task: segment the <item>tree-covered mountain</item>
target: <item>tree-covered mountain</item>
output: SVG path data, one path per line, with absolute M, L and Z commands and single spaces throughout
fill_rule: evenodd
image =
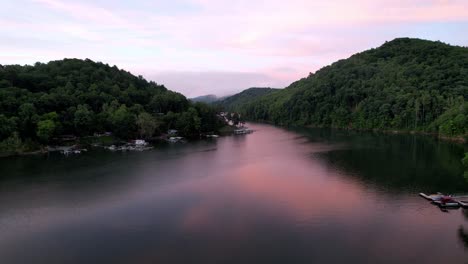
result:
M 56 136 L 67 134 L 86 136 L 98 132 L 110 131 L 120 138 L 149 137 L 165 131 L 170 128 L 178 129 L 183 136 L 193 137 L 205 132 L 216 131 L 221 124 L 214 109 L 201 103 L 191 103 L 181 94 L 170 91 L 163 86 L 146 80 L 141 76 L 135 76 L 128 72 L 106 64 L 89 60 L 66 59 L 47 63 L 37 63 L 32 66 L 8 65 L 0 67 L 0 143 L 0 148 L 26 142 L 32 143 L 37 142 L 47 143 Z
M 208 104 L 213 103 L 219 100 L 221 98 L 219 98 L 215 95 L 211 94 L 209 95 L 205 95 L 192 98 L 189 99 L 190 101 L 195 102 L 199 102 L 206 103 Z
M 468 48 L 448 45 L 443 43 L 417 39 L 401 38 L 385 43 L 381 47 L 356 54 L 347 59 L 338 61 L 321 69 L 315 73 L 293 83 L 288 87 L 251 100 L 247 97 L 234 103 L 238 110 L 251 120 L 261 120 L 284 125 L 290 124 L 362 129 L 383 129 L 414 130 L 439 133 L 448 136 L 468 135 Z
M 261 97 L 272 93 L 280 89 L 270 88 L 260 88 L 254 87 L 245 90 L 239 93 L 225 98 L 216 103 L 224 109 L 228 111 L 234 112 L 238 111 L 243 108 L 250 103 Z

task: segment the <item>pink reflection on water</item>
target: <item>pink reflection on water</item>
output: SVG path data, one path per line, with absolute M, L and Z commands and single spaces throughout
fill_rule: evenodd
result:
M 327 151 L 337 147 L 323 144 L 308 142 L 302 138 L 297 138 L 285 131 L 276 129 L 271 131 L 266 129 L 265 133 L 257 133 L 242 139 L 235 139 L 234 144 L 242 144 L 242 148 L 236 151 L 235 159 L 244 161 L 226 171 L 222 176 L 194 182 L 186 186 L 188 192 L 196 193 L 201 198 L 184 212 L 181 222 L 182 230 L 191 233 L 208 233 L 231 240 L 248 239 L 258 227 L 257 219 L 253 219 L 252 214 L 269 215 L 271 221 L 281 221 L 289 225 L 303 227 L 304 231 L 309 232 L 321 227 L 332 230 L 332 225 L 336 223 L 342 224 L 337 228 L 345 230 L 340 234 L 339 240 L 348 246 L 367 251 L 370 257 L 378 259 L 382 255 L 388 254 L 388 249 L 399 250 L 399 254 L 395 256 L 395 262 L 405 256 L 408 260 L 418 256 L 418 260 L 433 262 L 430 258 L 442 258 L 457 260 L 459 255 L 448 256 L 444 254 L 425 256 L 425 251 L 430 250 L 436 240 L 451 241 L 439 247 L 447 252 L 458 243 L 454 234 L 446 232 L 447 226 L 456 226 L 460 221 L 455 217 L 448 218 L 435 207 L 411 195 L 398 196 L 372 187 L 310 156 L 311 153 Z M 230 217 L 221 216 L 224 211 L 230 211 Z M 414 234 L 409 239 L 405 236 L 409 233 Z M 270 144 L 275 137 L 275 147 Z M 230 159 L 227 155 L 222 159 Z M 279 139 L 284 139 L 283 145 Z
M 47 203 L 43 201 L 45 210 L 29 212 L 31 216 L 27 225 L 18 223 L 18 218 L 10 216 L 1 228 L 0 255 L 16 245 L 19 253 L 23 251 L 22 240 L 42 244 L 41 240 L 62 230 L 76 230 L 86 233 L 103 230 L 104 238 L 95 237 L 96 241 L 106 245 L 106 239 L 117 233 L 138 234 L 136 242 L 142 239 L 152 240 L 161 237 L 162 245 L 155 242 L 154 249 L 148 242 L 148 249 L 142 256 L 149 262 L 170 262 L 185 252 L 185 240 L 190 240 L 197 253 L 208 255 L 216 251 L 217 246 L 225 250 L 228 257 L 241 252 L 242 246 L 253 240 L 261 241 L 272 233 L 288 234 L 291 243 L 307 241 L 308 247 L 351 254 L 355 252 L 372 260 L 390 259 L 389 263 L 455 263 L 466 255 L 458 243 L 456 230 L 460 224 L 459 210 L 446 215 L 415 195 L 388 192 L 375 185 L 369 185 L 326 162 L 316 158 L 313 154 L 343 147 L 310 141 L 306 138 L 284 130 L 261 125 L 252 127 L 258 132 L 244 137 L 220 138 L 215 148 L 211 145 L 192 145 L 182 149 L 190 152 L 170 153 L 171 158 L 160 163 L 152 164 L 162 156 L 145 156 L 142 165 L 124 176 L 133 178 L 132 185 L 128 189 L 108 188 L 106 194 L 90 200 L 86 199 L 75 205 L 65 197 L 63 204 Z M 52 244 L 50 251 L 63 252 L 64 248 L 57 244 Z M 180 241 L 184 245 L 179 248 L 170 243 L 164 247 L 167 241 Z M 271 244 L 267 243 L 261 251 L 271 253 Z M 284 242 L 280 236 L 278 240 L 270 241 L 279 246 Z M 169 231 L 155 234 L 150 231 L 162 229 Z M 34 228 L 34 233 L 24 228 L 29 225 Z M 435 243 L 438 251 L 433 253 Z M 30 215 L 18 214 L 25 217 Z
M 304 138 L 298 138 L 296 134 L 277 129 L 265 129 L 269 126 L 257 126 L 259 131 L 244 138 L 234 138 L 221 144 L 233 144 L 233 148 L 218 148 L 232 150 L 232 153 L 222 153 L 222 159 L 235 159 L 234 166 L 226 168 L 221 175 L 210 177 L 202 181 L 195 181 L 186 186 L 189 192 L 196 192 L 200 198 L 197 204 L 192 205 L 185 213 L 182 222 L 183 229 L 191 231 L 198 231 L 211 228 L 219 222 L 217 215 L 218 211 L 227 210 L 225 206 L 230 206 L 235 215 L 224 222 L 235 226 L 236 232 L 249 227 L 248 221 L 251 210 L 261 210 L 267 213 L 295 224 L 314 222 L 318 219 L 336 216 L 343 214 L 357 217 L 367 210 L 372 203 L 371 199 L 363 199 L 366 195 L 364 187 L 357 182 L 344 178 L 334 169 L 310 157 L 310 153 L 327 151 L 336 147 L 323 144 L 310 143 L 304 142 Z M 236 149 L 239 144 L 243 147 Z

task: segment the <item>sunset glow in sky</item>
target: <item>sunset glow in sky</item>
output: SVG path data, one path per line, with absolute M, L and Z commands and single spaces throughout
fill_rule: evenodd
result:
M 181 92 L 189 97 L 207 94 L 227 95 L 253 86 L 284 87 L 294 81 L 339 59 L 348 57 L 354 53 L 378 46 L 397 37 L 414 37 L 440 41 L 455 45 L 468 46 L 468 0 L 331 0 L 327 1 L 311 0 L 170 0 L 151 0 L 128 1 L 94 0 L 75 1 L 65 0 L 0 0 L 0 64 L 32 64 L 37 61 L 45 62 L 65 58 L 86 58 L 111 64 L 166 85 L 169 89 Z

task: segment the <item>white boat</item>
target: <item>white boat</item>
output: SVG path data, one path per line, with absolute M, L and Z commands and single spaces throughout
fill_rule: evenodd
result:
M 62 154 L 67 156 L 73 154 L 80 154 L 85 151 L 87 151 L 86 149 L 82 149 L 70 148 L 66 148 L 68 149 L 63 149 L 61 152 Z
M 138 139 L 134 141 L 134 144 L 137 146 L 145 146 L 149 144 L 145 141 L 146 140 Z
M 253 132 L 254 131 L 246 128 L 240 128 L 242 129 L 238 129 L 234 130 L 234 134 L 239 135 L 248 134 Z
M 111 145 L 111 146 L 107 148 L 112 151 L 116 151 L 117 149 L 115 145 Z

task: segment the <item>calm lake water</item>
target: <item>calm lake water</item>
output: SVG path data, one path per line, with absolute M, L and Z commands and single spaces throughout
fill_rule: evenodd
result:
M 468 212 L 461 209 L 444 212 L 416 195 L 421 191 L 459 193 L 468 192 L 468 182 L 464 178 L 460 160 L 466 147 L 422 136 L 394 135 L 312 129 L 288 130 L 267 125 L 251 124 L 256 133 L 243 136 L 234 136 L 179 145 L 165 146 L 146 152 L 116 153 L 96 150 L 79 156 L 20 157 L 0 159 L 0 262 L 5 264 L 28 263 L 359 263 L 468 263 Z

